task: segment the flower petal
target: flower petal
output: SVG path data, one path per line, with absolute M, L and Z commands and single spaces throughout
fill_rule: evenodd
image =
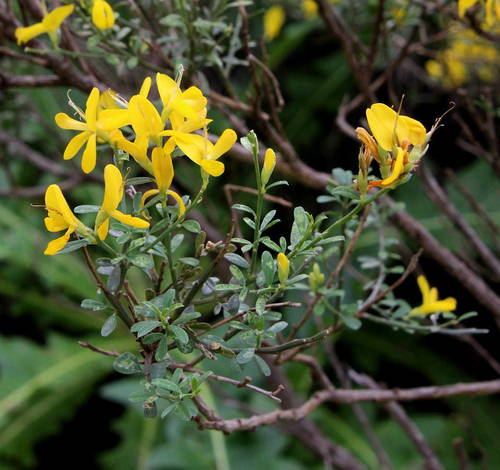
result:
M 178 216 L 180 217 L 184 214 L 186 209 L 185 206 L 184 202 L 179 194 L 178 195 L 175 191 L 169 190 L 168 189 L 167 194 L 173 197 L 176 201 L 179 207 L 179 212 Z
M 60 188 L 57 184 L 52 184 L 47 189 L 45 195 L 45 205 L 50 217 L 55 218 L 58 222 L 60 216 L 65 221 L 68 226 L 77 224 L 78 220 L 74 215 L 66 201 L 64 196 Z
M 74 5 L 73 4 L 69 5 L 63 6 L 56 8 L 46 15 L 44 17 L 42 20 L 44 27 L 49 31 L 53 31 L 60 27 L 61 23 L 72 13 L 74 9 Z
M 98 118 L 98 126 L 104 130 L 110 132 L 108 131 L 116 130 L 129 124 L 130 124 L 130 117 L 127 109 L 107 109 L 100 112 Z
M 168 107 L 171 101 L 180 90 L 178 84 L 170 77 L 164 74 L 157 73 L 156 78 L 156 82 L 159 94 L 164 107 Z
M 189 134 L 173 131 L 167 131 L 174 139 L 176 144 L 181 149 L 184 154 L 194 162 L 200 165 L 202 160 L 204 160 L 207 154 L 213 146 L 213 144 L 202 136 L 195 134 Z
M 285 22 L 285 13 L 284 8 L 280 5 L 274 5 L 267 9 L 264 15 L 264 36 L 267 41 L 274 39 L 280 32 Z
M 115 166 L 111 164 L 107 164 L 104 170 L 104 175 L 105 185 L 104 196 L 102 205 L 102 209 L 109 214 L 116 210 L 123 197 L 123 179 L 119 169 Z
M 80 130 L 82 131 L 87 129 L 87 124 L 72 118 L 65 113 L 57 113 L 55 116 L 55 121 L 58 126 L 63 129 L 72 130 Z
M 94 87 L 88 97 L 86 103 L 85 117 L 88 127 L 94 126 L 97 119 L 97 114 L 100 97 L 100 92 L 98 88 Z
M 114 25 L 115 21 L 114 13 L 112 7 L 106 1 L 102 0 L 95 0 L 92 9 L 92 21 L 97 28 L 101 30 L 105 30 L 110 28 Z
M 140 218 L 125 214 L 117 210 L 110 213 L 111 218 L 112 217 L 124 224 L 137 228 L 144 229 L 149 228 L 150 224 L 146 221 Z
M 392 185 L 400 176 L 402 172 L 404 165 L 404 157 L 406 152 L 402 149 L 398 147 L 397 152 L 396 160 L 393 166 L 391 175 L 387 178 L 383 179 L 380 183 L 380 187 L 386 187 Z
M 163 148 L 155 147 L 152 152 L 152 159 L 153 171 L 154 175 L 158 188 L 162 191 L 166 191 L 170 186 L 172 182 L 174 175 L 174 171 L 173 167 L 172 160 L 170 153 L 166 153 Z
M 398 125 L 398 137 L 400 137 L 399 132 L 399 123 L 404 124 L 406 128 L 405 130 L 406 134 L 405 136 L 401 136 L 403 140 L 406 138 L 412 145 L 421 146 L 425 143 L 426 137 L 426 130 L 422 123 L 414 119 L 407 116 L 399 116 Z
M 421 275 L 420 274 L 417 278 L 417 282 L 421 292 L 423 301 L 421 303 L 425 304 L 429 303 L 430 293 L 430 287 L 428 282 L 425 276 Z
M 82 156 L 82 170 L 87 174 L 91 172 L 95 168 L 96 162 L 96 134 L 92 133 L 88 138 L 87 144 Z
M 140 203 L 141 208 L 142 206 L 143 208 L 147 199 L 158 194 L 159 194 L 160 191 L 157 189 L 152 189 L 147 191 L 142 195 Z M 144 213 L 141 214 L 144 216 Z
M 203 159 L 205 160 L 201 160 L 200 165 L 209 175 L 217 177 L 224 173 L 225 167 L 223 163 L 216 160 L 215 160 Z
M 223 154 L 230 150 L 237 140 L 237 136 L 235 132 L 231 129 L 226 129 L 222 134 L 214 146 L 212 150 L 209 155 L 211 159 L 217 159 Z
M 152 82 L 151 77 L 146 77 L 143 82 L 141 86 L 140 90 L 138 94 L 146 98 L 148 97 L 150 90 Z
M 65 234 L 60 237 L 49 242 L 44 252 L 45 255 L 54 255 L 62 249 L 68 242 L 70 237 L 70 233 L 66 232 Z
M 96 227 L 96 232 L 100 240 L 104 240 L 107 236 L 109 228 L 110 219 L 108 217 L 103 220 L 99 226 L 100 227 Z
M 130 121 L 137 136 L 157 136 L 164 128 L 161 118 L 153 104 L 146 98 L 140 95 L 135 95 L 130 99 L 128 110 L 130 114 Z
M 71 139 L 68 143 L 63 155 L 63 158 L 66 160 L 73 158 L 78 152 L 83 145 L 89 138 L 93 133 L 85 131 L 78 134 Z
M 381 147 L 385 150 L 389 151 L 394 147 L 395 141 L 395 131 L 396 121 L 398 117 L 397 113 L 393 109 L 382 103 L 376 103 L 366 110 L 366 115 L 371 132 Z
M 43 24 L 40 22 L 27 27 L 16 28 L 15 33 L 16 40 L 18 45 L 20 45 L 28 42 L 35 37 L 39 35 L 43 34 L 47 32 L 47 30 Z

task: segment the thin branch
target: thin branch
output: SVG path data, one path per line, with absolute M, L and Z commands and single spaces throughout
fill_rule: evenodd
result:
M 342 389 L 318 391 L 308 400 L 298 407 L 284 410 L 276 410 L 271 412 L 242 419 L 240 418 L 214 422 L 208 421 L 203 423 L 203 427 L 207 429 L 215 429 L 229 433 L 237 431 L 250 430 L 260 426 L 274 424 L 281 421 L 297 421 L 302 419 L 319 407 L 322 403 L 329 402 L 347 404 L 361 402 L 372 402 L 381 403 L 393 401 L 409 401 L 447 398 L 457 396 L 476 396 L 500 393 L 500 380 L 496 380 L 467 383 L 460 383 L 442 386 L 432 386 L 403 389 L 374 389 L 348 390 Z

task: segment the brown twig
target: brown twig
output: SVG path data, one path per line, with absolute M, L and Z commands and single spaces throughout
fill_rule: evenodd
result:
M 421 387 L 405 389 L 355 389 L 351 390 L 339 389 L 318 391 L 309 399 L 301 405 L 295 408 L 283 410 L 276 410 L 271 412 L 242 419 L 240 418 L 214 422 L 204 422 L 204 428 L 220 430 L 229 433 L 237 431 L 250 430 L 260 426 L 274 424 L 281 421 L 297 421 L 305 417 L 325 402 L 341 403 L 346 404 L 369 401 L 379 403 L 394 401 L 408 401 L 438 399 L 464 395 L 471 396 L 494 394 L 500 392 L 500 379 L 488 381 L 468 383 L 458 383 L 450 385 Z

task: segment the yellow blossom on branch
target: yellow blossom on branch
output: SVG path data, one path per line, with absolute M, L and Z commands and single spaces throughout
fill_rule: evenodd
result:
M 161 116 L 164 123 L 173 111 L 177 112 L 181 116 L 193 120 L 199 119 L 200 114 L 206 107 L 207 101 L 200 89 L 193 86 L 184 91 L 180 89 L 179 84 L 170 77 L 164 74 L 158 73 L 156 77 L 157 88 L 163 105 L 163 110 Z
M 383 103 L 376 103 L 366 110 L 366 116 L 373 135 L 379 144 L 384 150 L 389 151 L 397 147 L 407 148 L 409 144 L 420 147 L 424 145 L 426 138 L 426 129 L 420 122 L 407 116 L 400 115 Z
M 285 12 L 284 8 L 280 5 L 274 5 L 267 9 L 264 15 L 264 38 L 268 41 L 272 40 L 278 36 L 285 22 Z
M 263 186 L 265 186 L 269 180 L 274 170 L 276 163 L 276 155 L 274 151 L 270 148 L 268 148 L 265 153 L 263 167 L 261 173 L 261 181 Z
M 183 201 L 179 194 L 169 189 L 171 185 L 174 176 L 174 172 L 171 154 L 175 146 L 175 143 L 171 138 L 163 148 L 159 147 L 155 147 L 152 152 L 152 162 L 153 174 L 157 185 L 157 189 L 152 189 L 145 192 L 141 199 L 141 206 L 144 206 L 145 201 L 152 196 L 159 194 L 172 196 L 178 204 L 179 208 L 179 216 L 183 215 L 185 211 L 185 206 Z
M 439 312 L 450 312 L 455 310 L 457 305 L 456 299 L 452 297 L 449 297 L 443 300 L 438 300 L 438 291 L 436 287 L 431 288 L 425 276 L 421 275 L 416 279 L 422 295 L 422 305 L 411 310 L 410 315 L 426 315 Z
M 47 230 L 51 232 L 58 232 L 66 229 L 65 234 L 58 238 L 49 242 L 44 253 L 46 255 L 54 255 L 59 251 L 67 244 L 72 233 L 77 232 L 83 235 L 88 235 L 88 230 L 83 224 L 73 213 L 69 207 L 59 186 L 54 183 L 47 188 L 45 195 L 45 207 L 48 212 L 47 216 L 44 220 Z
M 150 223 L 140 218 L 125 214 L 117 209 L 123 197 L 123 181 L 122 176 L 118 168 L 112 164 L 108 164 L 105 168 L 104 173 L 105 187 L 103 201 L 100 209 L 97 215 L 95 225 L 95 230 L 101 240 L 105 239 L 108 233 L 109 228 L 110 218 L 113 218 L 126 225 L 142 229 L 148 228 Z
M 500 0 L 486 0 L 484 7 L 486 23 L 487 26 L 491 26 L 495 21 L 500 21 Z M 458 0 L 458 12 L 460 17 L 464 17 L 468 9 L 472 7 L 477 4 L 480 0 Z
M 74 5 L 67 5 L 65 6 L 57 7 L 43 17 L 41 22 L 25 27 L 16 28 L 15 34 L 18 45 L 26 43 L 35 37 L 45 33 L 50 35 L 53 42 L 56 43 L 57 39 L 55 33 L 62 23 L 74 10 Z
M 205 137 L 197 134 L 191 134 L 172 131 L 166 131 L 164 134 L 171 135 L 178 147 L 183 151 L 185 155 L 198 165 L 207 173 L 212 176 L 219 176 L 223 173 L 225 168 L 223 163 L 217 160 L 219 157 L 231 149 L 237 139 L 236 133 L 231 129 L 226 129 L 219 138 L 215 145 Z
M 290 263 L 288 258 L 285 254 L 280 252 L 277 256 L 278 277 L 282 288 L 284 288 L 288 279 L 289 275 Z
M 82 146 L 86 143 L 86 147 L 82 156 L 82 169 L 85 173 L 89 173 L 95 168 L 96 162 L 96 147 L 97 139 L 108 142 L 112 141 L 111 132 L 116 130 L 128 124 L 129 118 L 127 110 L 121 109 L 111 109 L 99 110 L 100 93 L 97 88 L 93 88 L 86 102 L 86 108 L 84 116 L 86 122 L 79 121 L 72 118 L 65 113 L 58 113 L 55 117 L 56 124 L 62 129 L 77 130 L 81 132 L 71 139 L 67 146 L 63 155 L 63 159 L 71 159 L 78 153 Z
M 94 0 L 91 13 L 92 17 L 92 21 L 97 28 L 101 30 L 105 30 L 110 28 L 114 25 L 115 21 L 114 13 L 112 8 L 109 3 L 104 0 Z

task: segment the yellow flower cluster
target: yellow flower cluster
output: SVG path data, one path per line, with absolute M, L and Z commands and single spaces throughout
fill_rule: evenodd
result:
M 366 116 L 372 134 L 360 127 L 356 129 L 357 134 L 362 143 L 359 159 L 360 170 L 357 183 L 361 192 L 365 192 L 372 187 L 394 187 L 401 183 L 413 170 L 424 153 L 429 136 L 423 124 L 416 120 L 407 116 L 402 116 L 386 105 L 381 103 L 376 103 L 366 110 Z M 368 181 L 368 169 L 373 158 L 379 165 L 382 179 Z
M 451 34 L 449 46 L 445 49 L 439 51 L 436 59 L 427 61 L 426 66 L 426 70 L 431 77 L 442 84 L 446 88 L 452 88 L 460 86 L 468 82 L 473 78 L 478 78 L 484 82 L 495 82 L 500 66 L 500 55 L 497 47 L 490 41 L 478 35 L 471 29 L 457 25 L 451 29 Z
M 73 11 L 75 6 L 72 4 L 55 8 L 50 12 L 46 13 L 40 22 L 27 27 L 20 27 L 15 29 L 15 34 L 18 45 L 26 43 L 32 39 L 42 34 L 48 33 L 53 43 L 57 44 L 57 31 L 60 27 L 62 23 Z M 94 24 L 98 29 L 103 30 L 109 29 L 114 25 L 115 19 L 113 10 L 109 3 L 104 0 L 93 0 L 91 3 L 91 17 Z
M 491 26 L 496 22 L 500 22 L 500 0 L 485 0 L 484 9 L 486 26 Z M 460 17 L 464 17 L 467 11 L 468 10 L 479 2 L 481 0 L 458 0 L 458 12 Z
M 224 171 L 224 164 L 217 159 L 233 146 L 237 138 L 236 133 L 230 129 L 225 130 L 214 145 L 208 138 L 207 100 L 199 88 L 193 86 L 183 92 L 177 82 L 166 75 L 157 73 L 156 82 L 162 106 L 161 113 L 148 98 L 152 82 L 151 78 L 146 78 L 139 92 L 127 102 L 110 90 L 102 93 L 95 87 L 87 99 L 85 112 L 74 106 L 82 120 L 77 120 L 64 113 L 55 114 L 56 124 L 63 129 L 75 130 L 80 132 L 69 141 L 63 155 L 66 160 L 76 156 L 85 144 L 82 156 L 82 170 L 87 174 L 95 168 L 97 157 L 97 143 L 106 143 L 129 154 L 140 166 L 154 178 L 157 188 L 147 191 L 142 197 L 142 206 L 149 197 L 160 194 L 164 202 L 170 195 L 177 201 L 180 217 L 185 210 L 183 199 L 170 188 L 174 174 L 172 154 L 177 148 L 200 167 L 205 182 L 209 176 L 220 176 Z M 58 185 L 50 185 L 46 195 L 46 207 L 49 213 L 45 223 L 49 231 L 68 230 L 63 236 L 49 244 L 44 254 L 56 254 L 68 241 L 73 232 L 92 240 L 97 237 L 102 240 L 106 238 L 111 217 L 124 224 L 141 229 L 149 228 L 149 221 L 119 212 L 118 207 L 123 198 L 124 183 L 119 168 L 109 163 L 104 169 L 105 190 L 102 204 L 96 218 L 94 233 L 87 228 L 73 215 Z M 122 132 L 122 128 L 127 130 L 128 139 Z M 194 131 L 202 131 L 203 135 L 195 134 Z

